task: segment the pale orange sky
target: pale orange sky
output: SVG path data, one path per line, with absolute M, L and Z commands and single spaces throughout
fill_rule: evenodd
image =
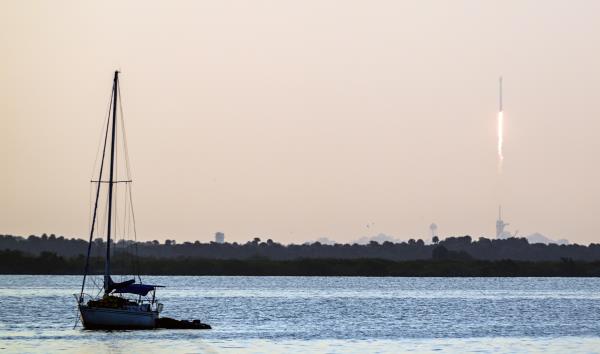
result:
M 153 1 L 1 1 L 0 6 L 0 167 L 0 233 L 22 235 L 51 233 L 87 238 L 88 228 L 89 181 L 115 69 L 120 67 L 123 101 L 133 176 L 139 239 L 211 240 L 215 231 L 224 231 L 228 241 L 244 241 L 257 236 L 283 242 L 300 242 L 325 237 L 344 242 L 381 232 L 403 239 L 429 236 L 428 224 L 436 221 L 441 235 L 493 236 L 498 203 L 502 202 L 510 229 L 524 235 L 536 232 L 581 243 L 600 242 L 596 224 L 600 210 L 600 168 L 597 164 L 600 147 L 600 1 L 219 1 Z M 504 75 L 505 142 L 504 174 L 498 176 L 496 150 L 497 76 Z

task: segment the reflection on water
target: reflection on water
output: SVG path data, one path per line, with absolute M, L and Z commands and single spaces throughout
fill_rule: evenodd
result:
M 369 340 L 313 340 L 309 341 L 293 340 L 270 341 L 264 340 L 239 340 L 235 341 L 207 340 L 200 338 L 168 339 L 143 341 L 135 340 L 87 341 L 62 341 L 58 340 L 25 342 L 19 341 L 15 343 L 10 341 L 0 344 L 0 350 L 7 348 L 12 352 L 45 352 L 108 353 L 122 354 L 137 353 L 264 353 L 408 353 L 437 353 L 441 352 L 468 353 L 581 353 L 598 353 L 600 346 L 600 340 L 596 338 L 565 337 L 561 338 L 499 338 L 427 339 Z
M 165 304 L 164 315 L 177 318 L 198 318 L 214 327 L 211 331 L 177 330 L 125 331 L 102 332 L 73 329 L 76 314 L 75 301 L 71 294 L 76 293 L 81 279 L 75 276 L 0 276 L 0 350 L 14 352 L 51 352 L 58 351 L 96 353 L 167 352 L 252 352 L 376 352 L 387 353 L 410 352 L 595 352 L 600 346 L 600 279 L 542 278 L 316 278 L 294 277 L 146 277 L 145 281 L 168 286 L 158 293 Z

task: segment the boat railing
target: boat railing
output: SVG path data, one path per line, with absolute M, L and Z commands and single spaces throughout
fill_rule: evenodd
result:
M 158 302 L 154 299 L 148 299 L 140 298 L 135 301 L 138 305 L 138 306 L 142 307 L 142 305 L 146 305 L 150 311 L 162 312 L 163 308 L 163 304 Z M 81 294 L 73 294 L 74 297 L 79 305 L 87 304 L 88 301 L 93 300 L 97 300 L 92 295 L 85 293 Z

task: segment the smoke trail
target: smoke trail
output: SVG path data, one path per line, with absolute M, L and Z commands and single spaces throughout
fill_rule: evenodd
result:
M 503 111 L 498 112 L 498 142 L 497 146 L 499 162 L 499 171 L 502 172 L 502 165 L 504 157 L 503 154 L 503 125 L 504 127 Z

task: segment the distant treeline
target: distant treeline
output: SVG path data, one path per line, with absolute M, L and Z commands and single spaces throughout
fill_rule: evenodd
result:
M 246 243 L 209 243 L 191 242 L 177 243 L 171 240 L 161 243 L 157 241 L 137 242 L 118 242 L 111 248 L 118 252 L 125 252 L 143 257 L 219 259 L 228 260 L 242 260 L 260 258 L 275 260 L 320 259 L 377 259 L 397 261 L 420 260 L 431 259 L 434 255 L 434 249 L 437 249 L 438 257 L 466 259 L 491 260 L 558 261 L 564 258 L 579 261 L 593 261 L 600 260 L 600 244 L 581 245 L 531 244 L 524 238 L 490 239 L 482 237 L 474 241 L 469 235 L 460 237 L 450 237 L 440 241 L 434 238 L 429 245 L 421 239 L 398 243 L 387 242 L 379 243 L 373 241 L 367 245 L 353 244 L 340 244 L 328 245 L 317 242 L 310 244 L 295 244 L 285 245 L 269 240 L 263 241 L 257 238 Z M 17 250 L 37 255 L 47 251 L 63 257 L 74 257 L 87 253 L 87 241 L 79 239 L 45 234 L 39 237 L 33 235 L 26 238 L 17 236 L 0 235 L 0 250 Z M 93 241 L 92 256 L 101 256 L 107 247 L 102 238 Z
M 130 255 L 121 254 L 114 257 L 111 265 L 114 274 L 132 274 L 132 269 L 137 267 L 142 275 L 224 275 L 247 276 L 416 276 L 420 277 L 437 276 L 509 277 L 516 276 L 528 277 L 532 276 L 589 277 L 600 277 L 600 262 L 580 262 L 567 259 L 550 262 L 537 262 L 504 260 L 496 261 L 440 259 L 436 260 L 395 261 L 379 259 L 315 259 L 273 260 L 257 258 L 238 260 L 187 258 L 163 258 L 143 257 L 136 259 Z M 53 253 L 45 252 L 35 256 L 18 251 L 5 250 L 0 252 L 0 274 L 67 274 L 78 275 L 82 274 L 85 260 L 84 256 L 62 257 Z M 101 274 L 103 269 L 103 258 L 91 258 L 91 271 L 95 274 Z

